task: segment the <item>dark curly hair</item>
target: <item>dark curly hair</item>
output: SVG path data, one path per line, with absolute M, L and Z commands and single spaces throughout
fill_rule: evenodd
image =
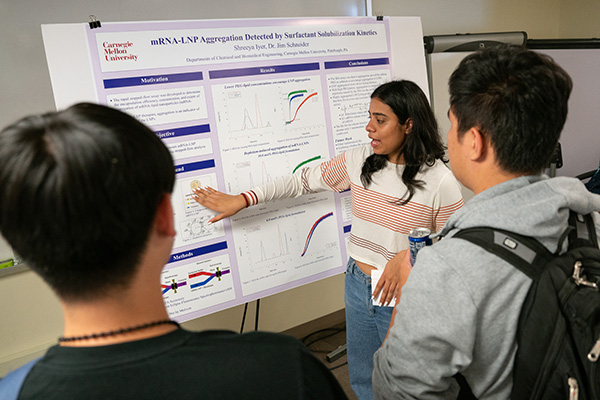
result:
M 416 174 L 420 171 L 423 165 L 432 166 L 438 158 L 447 163 L 445 157 L 445 148 L 439 135 L 437 122 L 434 114 L 425 95 L 418 85 L 411 81 L 405 80 L 387 82 L 375 89 L 370 98 L 378 99 L 391 108 L 402 125 L 410 118 L 413 124 L 411 134 L 407 135 L 401 151 L 405 164 L 401 177 L 403 183 L 407 186 L 408 194 L 407 198 L 403 199 L 400 204 L 406 204 L 413 196 L 416 190 L 423 185 L 422 181 L 415 179 Z M 372 175 L 383 168 L 386 164 L 388 159 L 386 155 L 371 154 L 365 161 L 362 167 L 361 181 L 366 189 L 372 182 Z

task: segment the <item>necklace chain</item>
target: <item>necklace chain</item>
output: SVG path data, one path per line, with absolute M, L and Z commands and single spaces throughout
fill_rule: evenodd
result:
M 120 329 L 86 335 L 79 336 L 65 337 L 59 337 L 57 342 L 66 342 L 104 338 L 109 336 L 113 336 L 132 332 L 142 330 L 161 325 L 169 324 L 174 325 L 178 328 L 180 327 L 179 323 L 175 321 L 169 320 L 161 320 L 130 327 Z

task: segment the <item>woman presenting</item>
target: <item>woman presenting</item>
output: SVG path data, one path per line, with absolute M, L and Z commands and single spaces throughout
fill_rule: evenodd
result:
M 197 203 L 220 213 L 209 221 L 215 222 L 235 214 L 242 209 L 259 203 L 327 190 L 341 192 L 350 189 L 352 201 L 352 224 L 348 248 L 349 258 L 345 279 L 345 304 L 347 335 L 347 351 L 351 386 L 359 399 L 372 399 L 371 379 L 373 355 L 385 338 L 391 319 L 392 307 L 373 306 L 372 296 L 380 295 L 381 304 L 388 304 L 396 295 L 407 276 L 404 257 L 408 248 L 408 232 L 415 227 L 429 228 L 433 232 L 439 231 L 449 216 L 463 205 L 460 187 L 449 169 L 445 166 L 444 147 L 439 136 L 436 120 L 425 95 L 415 83 L 404 80 L 388 82 L 375 89 L 371 96 L 367 129 L 370 144 L 352 149 L 314 167 L 302 169 L 294 174 L 237 195 L 229 195 L 210 188 L 201 188 L 194 191 Z M 371 273 L 373 269 L 384 270 L 372 295 L 371 286 Z

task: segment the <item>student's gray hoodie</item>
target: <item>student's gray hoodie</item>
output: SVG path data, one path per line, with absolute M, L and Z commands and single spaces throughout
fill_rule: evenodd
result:
M 486 226 L 508 230 L 536 238 L 552 252 L 556 251 L 560 236 L 567 227 L 569 209 L 584 214 L 593 212 L 598 233 L 600 231 L 600 195 L 590 194 L 579 180 L 572 178 L 549 178 L 540 176 L 527 176 L 514 179 L 485 190 L 470 200 L 448 220 L 442 231 L 445 238 L 431 246 L 421 250 L 407 282 L 403 289 L 394 324 L 382 348 L 374 356 L 373 388 L 376 399 L 455 399 L 459 388 L 452 376 L 458 372 L 463 373 L 478 399 L 508 399 L 512 385 L 512 369 L 516 348 L 515 336 L 519 311 L 532 281 L 508 263 L 469 242 L 451 237 L 460 229 L 477 226 Z

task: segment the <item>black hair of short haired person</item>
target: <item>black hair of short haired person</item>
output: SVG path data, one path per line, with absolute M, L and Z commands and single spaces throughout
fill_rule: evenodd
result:
M 402 200 L 399 204 L 405 204 L 411 199 L 417 189 L 423 182 L 414 178 L 423 165 L 432 166 L 437 158 L 447 162 L 444 158 L 445 154 L 445 148 L 439 135 L 437 122 L 426 96 L 418 85 L 411 81 L 405 80 L 398 80 L 385 83 L 376 88 L 370 97 L 378 99 L 391 108 L 401 124 L 406 123 L 409 118 L 413 121 L 412 131 L 406 138 L 401 151 L 404 158 L 405 166 L 401 176 L 403 183 L 407 186 L 409 194 L 407 198 Z M 361 180 L 366 189 L 370 184 L 374 173 L 384 168 L 387 162 L 387 155 L 372 154 L 364 162 L 361 173 Z
M 5 128 L 0 135 L 0 231 L 14 249 L 56 292 L 63 300 L 91 300 L 126 285 L 135 272 L 135 268 L 145 247 L 158 205 L 165 195 L 172 192 L 175 178 L 173 160 L 169 151 L 154 132 L 133 117 L 116 109 L 89 103 L 80 103 L 62 111 L 27 117 Z
M 538 174 L 549 165 L 557 144 L 567 116 L 568 102 L 572 87 L 572 82 L 567 72 L 546 55 L 532 51 L 520 46 L 508 45 L 501 45 L 476 52 L 464 58 L 449 79 L 450 108 L 457 119 L 459 139 L 471 127 L 477 127 L 485 138 L 489 139 L 499 166 L 506 171 L 513 173 Z

